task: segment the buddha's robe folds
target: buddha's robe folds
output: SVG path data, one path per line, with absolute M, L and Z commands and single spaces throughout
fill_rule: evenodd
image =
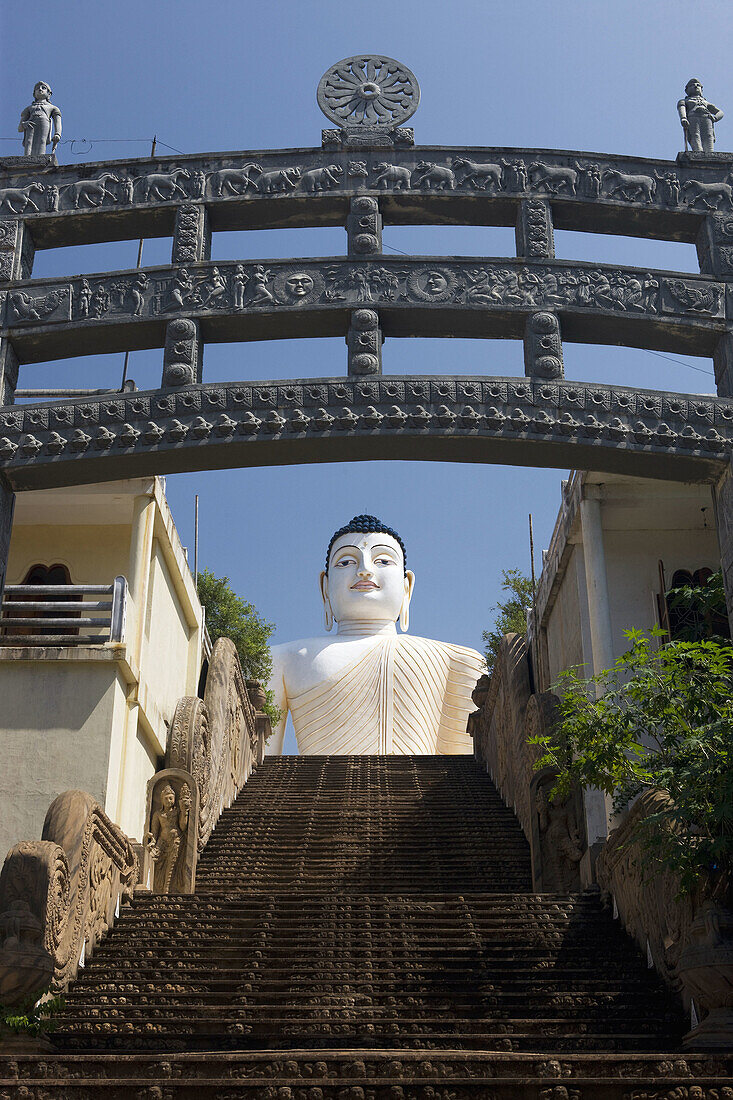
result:
M 467 715 L 475 708 L 470 695 L 486 666 L 480 654 L 470 648 L 406 635 L 377 637 L 367 652 L 332 677 L 287 700 L 301 755 L 331 754 L 376 755 L 464 754 L 473 752 L 472 740 L 466 731 Z

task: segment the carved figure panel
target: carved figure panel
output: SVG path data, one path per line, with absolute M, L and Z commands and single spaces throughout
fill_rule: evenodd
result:
M 147 828 L 145 842 L 154 866 L 152 888 L 154 893 L 192 893 L 195 886 L 196 849 L 198 837 L 198 787 L 191 773 L 175 768 L 156 773 L 148 784 Z

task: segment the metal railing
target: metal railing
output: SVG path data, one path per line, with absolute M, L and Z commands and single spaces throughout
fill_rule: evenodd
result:
M 60 646 L 95 645 L 124 642 L 127 584 L 126 577 L 118 576 L 111 585 L 6 585 L 0 615 L 0 646 Z

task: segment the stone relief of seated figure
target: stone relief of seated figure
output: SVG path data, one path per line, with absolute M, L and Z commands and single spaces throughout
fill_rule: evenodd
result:
M 414 585 L 414 574 L 406 568 L 406 552 L 400 536 L 373 516 L 358 516 L 332 537 L 320 583 L 327 633 L 337 624 L 336 634 L 298 640 L 273 647 L 273 673 L 270 686 L 283 715 L 265 750 L 270 756 L 282 753 L 287 713 L 291 714 L 300 753 L 305 755 L 336 754 L 380 755 L 467 754 L 474 750 L 466 728 L 468 714 L 474 709 L 470 694 L 486 668 L 483 656 L 471 648 L 408 635 L 409 607 Z M 396 620 L 404 633 L 397 634 Z

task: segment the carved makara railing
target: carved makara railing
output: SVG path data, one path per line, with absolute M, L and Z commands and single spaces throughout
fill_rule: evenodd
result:
M 9 1006 L 36 996 L 50 987 L 60 990 L 67 986 L 115 918 L 120 902 L 130 898 L 137 880 L 138 860 L 131 841 L 107 816 L 90 795 L 74 789 L 58 796 L 47 811 L 41 841 L 20 842 L 9 851 L 0 874 L 0 1002 Z
M 229 638 L 220 638 L 214 645 L 209 662 L 204 698 L 184 697 L 178 703 L 169 732 L 164 769 L 153 776 L 148 785 L 147 836 L 147 854 L 151 856 L 155 867 L 144 872 L 143 880 L 156 892 L 192 892 L 195 885 L 196 862 L 224 808 L 230 805 L 264 755 L 264 741 L 269 732 L 269 722 L 264 714 L 256 710 L 252 698 L 259 706 L 263 702 L 262 689 L 255 681 L 245 682 L 236 648 Z

